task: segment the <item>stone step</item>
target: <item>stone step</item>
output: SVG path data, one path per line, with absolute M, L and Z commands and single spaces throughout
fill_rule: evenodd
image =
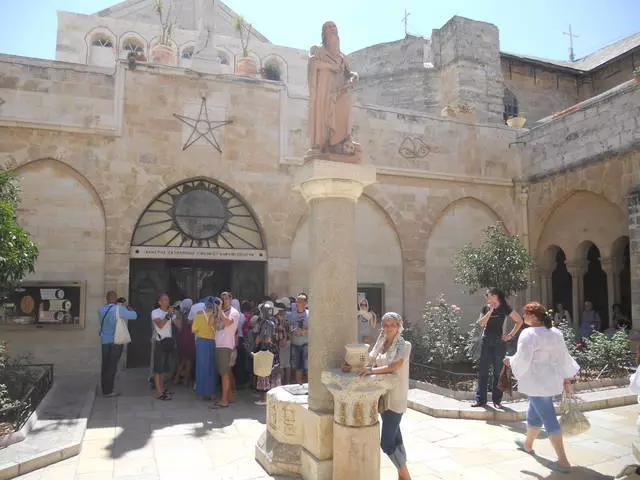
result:
M 490 402 L 483 408 L 471 408 L 472 401 L 459 400 L 414 388 L 409 390 L 408 401 L 409 408 L 438 418 L 456 418 L 501 421 L 521 421 L 525 419 L 528 406 L 528 401 L 503 402 L 503 410 L 494 409 Z M 585 411 L 636 404 L 638 397 L 629 391 L 628 387 L 618 387 L 578 393 L 579 405 L 580 409 Z
M 42 408 L 38 408 L 36 421 L 25 439 L 0 450 L 0 480 L 9 479 L 55 463 L 79 454 L 87 423 L 94 403 L 96 387 L 96 375 L 54 378 L 53 386 L 41 403 Z

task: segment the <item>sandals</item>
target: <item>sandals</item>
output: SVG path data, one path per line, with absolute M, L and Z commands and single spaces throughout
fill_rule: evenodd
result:
M 222 408 L 227 408 L 231 405 L 229 404 L 214 403 L 214 404 L 209 407 L 209 409 L 216 410 Z
M 165 392 L 156 398 L 159 400 L 164 401 L 169 401 L 173 399 Z
M 524 441 L 520 440 L 515 440 L 515 444 L 517 445 L 517 449 L 531 455 L 534 455 L 535 457 L 535 452 L 533 449 L 527 450 L 524 444 Z

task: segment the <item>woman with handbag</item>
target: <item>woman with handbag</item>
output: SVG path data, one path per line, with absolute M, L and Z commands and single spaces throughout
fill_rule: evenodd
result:
M 536 302 L 532 302 L 524 306 L 523 313 L 525 322 L 529 327 L 520 334 L 516 355 L 504 358 L 504 364 L 511 367 L 512 371 L 518 382 L 518 391 L 529 396 L 529 406 L 527 416 L 527 435 L 525 441 L 517 440 L 516 444 L 521 451 L 534 455 L 533 444 L 542 426 L 544 426 L 559 460 L 550 464 L 548 468 L 563 473 L 569 473 L 571 466 L 565 453 L 560 425 L 557 419 L 552 397 L 562 393 L 569 383 L 569 379 L 577 374 L 580 367 L 570 355 L 565 344 L 562 332 L 552 326 L 552 318 L 547 314 L 544 306 Z
M 507 304 L 504 292 L 500 289 L 495 287 L 490 289 L 485 293 L 486 303 L 478 322 L 483 329 L 481 340 L 478 379 L 478 386 L 475 397 L 475 402 L 471 407 L 482 407 L 486 405 L 490 367 L 493 368 L 492 399 L 494 407 L 498 409 L 502 408 L 501 404 L 503 392 L 498 387 L 498 381 L 507 348 L 507 343 L 515 337 L 523 323 L 522 317 Z M 504 334 L 504 327 L 508 317 L 516 323 L 508 334 Z
M 407 403 L 409 384 L 409 362 L 411 350 L 411 344 L 402 338 L 403 324 L 402 317 L 394 312 L 388 312 L 383 315 L 381 322 L 381 331 L 375 344 L 369 354 L 369 366 L 358 371 L 358 376 L 393 373 L 400 377 L 398 386 L 384 395 L 381 399 L 379 405 L 382 420 L 381 437 L 381 449 L 387 454 L 398 471 L 398 479 L 403 480 L 410 480 L 410 475 L 406 464 L 407 457 L 400 429 L 400 421 L 407 408 Z M 350 367 L 346 362 L 343 366 L 343 371 L 350 371 Z
M 151 315 L 154 331 L 154 352 L 153 373 L 155 389 L 159 400 L 171 400 L 170 393 L 164 386 L 164 375 L 171 372 L 170 363 L 171 356 L 174 346 L 174 340 L 172 337 L 172 325 L 176 317 L 174 310 L 170 306 L 169 296 L 166 294 L 161 294 L 158 300 L 159 307 L 152 311 Z

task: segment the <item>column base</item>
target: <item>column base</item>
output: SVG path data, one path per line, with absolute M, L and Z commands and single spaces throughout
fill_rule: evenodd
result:
M 330 480 L 333 478 L 340 478 L 338 477 L 332 477 L 333 469 L 333 462 L 331 459 L 325 460 L 320 460 L 307 451 L 307 450 L 302 447 L 300 457 L 301 462 L 300 471 L 301 477 L 305 480 Z
M 334 451 L 333 462 L 333 479 L 362 480 L 380 480 L 380 429 L 379 424 L 363 427 L 351 427 L 334 423 L 334 429 L 333 447 Z
M 270 475 L 299 475 L 301 470 L 301 446 L 283 443 L 278 441 L 267 431 L 262 434 L 255 447 L 255 458 L 266 471 Z
M 330 413 L 323 413 L 314 411 L 305 406 L 302 417 L 303 423 L 303 449 L 310 455 L 320 461 L 331 460 L 333 453 L 333 415 Z

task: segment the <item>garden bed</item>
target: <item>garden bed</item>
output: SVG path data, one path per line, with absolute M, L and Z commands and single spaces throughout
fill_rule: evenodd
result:
M 4 384 L 7 388 L 8 397 L 11 404 L 0 409 L 0 436 L 9 435 L 22 429 L 52 386 L 53 380 L 53 364 L 33 364 L 29 365 L 8 366 L 0 370 L 0 384 Z

